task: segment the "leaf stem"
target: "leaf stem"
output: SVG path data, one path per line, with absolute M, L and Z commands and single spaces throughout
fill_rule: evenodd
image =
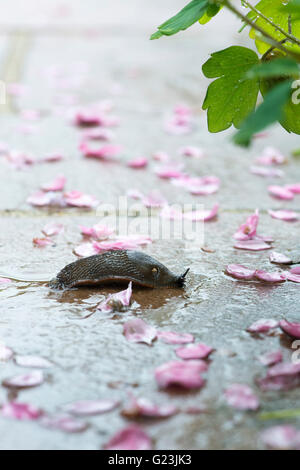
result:
M 264 30 L 246 16 L 245 16 L 235 7 L 231 4 L 229 0 L 223 0 L 225 1 L 221 3 L 239 17 L 239 18 L 250 26 L 261 34 L 264 38 L 268 40 L 267 42 L 283 52 L 288 55 L 289 55 L 298 61 L 300 60 L 300 54 L 293 51 L 291 51 L 285 48 L 281 43 L 277 41 L 270 35 Z
M 253 6 L 246 0 L 243 0 L 243 3 L 254 12 L 259 16 L 262 18 L 280 32 L 285 36 L 290 39 L 293 43 L 296 43 L 299 47 L 300 45 L 300 40 L 289 32 L 287 32 L 280 27 L 279 25 L 275 24 L 272 20 L 267 17 Z

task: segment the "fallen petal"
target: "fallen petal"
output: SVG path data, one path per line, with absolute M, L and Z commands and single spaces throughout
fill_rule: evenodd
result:
M 15 360 L 16 364 L 23 367 L 35 368 L 39 368 L 41 369 L 45 368 L 49 368 L 53 366 L 53 364 L 49 361 L 48 360 L 38 356 L 26 355 L 22 356 L 18 355 L 15 358 Z
M 291 264 L 292 260 L 285 255 L 277 252 L 271 252 L 269 258 L 271 263 L 280 264 Z
M 208 221 L 213 219 L 217 216 L 219 207 L 219 203 L 215 204 L 211 210 L 195 211 L 188 212 L 184 213 L 183 217 L 186 219 L 193 221 Z
M 267 366 L 271 366 L 276 364 L 280 362 L 282 362 L 283 358 L 282 352 L 279 350 L 277 351 L 275 351 L 267 353 L 259 357 L 260 362 L 264 365 Z
M 52 239 L 48 237 L 40 238 L 36 237 L 34 238 L 33 239 L 33 244 L 38 247 L 43 247 L 51 245 L 55 244 L 54 243 Z
M 280 327 L 282 331 L 292 338 L 295 339 L 300 339 L 300 323 L 293 322 L 289 322 L 286 320 L 281 320 L 279 323 L 279 327 Z
M 261 240 L 252 239 L 250 240 L 242 241 L 238 241 L 234 243 L 234 248 L 239 249 L 253 251 L 260 251 L 267 250 L 272 248 L 271 245 L 270 245 L 265 242 Z
M 255 213 L 249 216 L 244 224 L 242 224 L 234 235 L 235 240 L 250 240 L 255 237 L 259 220 L 259 212 L 257 208 L 255 212 Z
M 132 395 L 131 394 L 129 403 L 124 407 L 122 411 L 122 415 L 128 418 L 135 418 L 140 416 L 144 417 L 153 418 L 164 418 L 172 416 L 178 412 L 178 409 L 174 405 L 168 404 L 157 405 L 145 398 L 137 398 Z
M 101 400 L 85 400 L 74 402 L 65 406 L 64 409 L 69 413 L 73 414 L 77 416 L 92 416 L 102 414 L 111 411 L 119 406 L 119 402 L 115 400 L 109 399 L 103 399 Z
M 176 355 L 180 358 L 185 360 L 186 359 L 205 359 L 212 353 L 214 349 L 202 343 L 198 343 L 200 344 L 196 344 L 190 345 L 186 347 L 177 348 L 175 351 Z
M 147 434 L 139 427 L 135 425 L 132 425 L 124 428 L 120 431 L 115 434 L 104 447 L 107 450 L 151 450 L 152 446 L 151 440 Z
M 179 386 L 188 389 L 200 388 L 204 385 L 205 381 L 201 375 L 201 373 L 206 371 L 208 367 L 204 361 L 199 360 L 197 361 L 171 361 L 161 365 L 155 371 L 155 378 L 160 388 L 166 388 L 170 386 Z
M 132 168 L 137 169 L 145 168 L 148 164 L 148 159 L 144 157 L 140 157 L 133 159 L 129 161 L 128 161 L 127 165 Z
M 43 372 L 39 371 L 34 371 L 29 373 L 12 377 L 13 378 L 6 379 L 2 382 L 3 386 L 10 388 L 28 388 L 38 386 L 42 384 L 44 380 Z
M 256 270 L 252 270 L 242 265 L 233 264 L 226 266 L 226 273 L 235 278 L 245 280 L 252 280 L 254 276 Z
M 66 183 L 66 179 L 64 175 L 58 175 L 53 181 L 42 186 L 41 189 L 46 192 L 61 191 L 64 189 Z
M 227 401 L 228 405 L 236 409 L 243 410 L 256 410 L 260 407 L 258 397 L 254 394 L 252 390 L 248 385 L 240 384 L 233 384 L 225 390 L 225 397 Z
M 138 343 L 142 342 L 151 345 L 152 341 L 157 337 L 157 333 L 155 328 L 149 325 L 142 320 L 137 318 L 137 319 L 130 320 L 124 324 L 123 329 L 124 334 L 127 340 L 131 342 Z
M 190 343 L 194 342 L 194 338 L 193 335 L 185 333 L 179 333 L 168 331 L 158 331 L 157 334 L 158 339 L 160 339 L 164 342 L 168 344 L 183 344 Z
M 279 322 L 273 319 L 260 319 L 247 328 L 247 331 L 253 333 L 264 333 L 268 332 L 272 329 L 276 328 L 279 326 Z
M 289 190 L 285 187 L 277 186 L 269 186 L 268 189 L 269 193 L 274 197 L 280 199 L 286 200 L 290 200 L 294 199 L 294 193 Z
M 43 414 L 42 410 L 32 405 L 24 403 L 12 402 L 8 402 L 3 404 L 0 412 L 3 417 L 7 418 L 11 418 L 19 420 L 36 420 L 40 418 Z
M 54 223 L 50 223 L 46 225 L 45 225 L 42 230 L 43 234 L 49 237 L 60 234 L 61 233 L 64 231 L 64 227 L 62 224 Z
M 298 214 L 296 212 L 289 210 L 281 210 L 275 211 L 269 210 L 268 212 L 269 214 L 272 218 L 281 220 L 286 221 L 297 221 L 299 218 Z
M 123 307 L 127 307 L 129 306 L 131 302 L 132 290 L 132 282 L 130 282 L 127 289 L 119 292 L 115 294 L 111 294 L 104 300 L 98 305 L 97 309 L 103 312 L 108 313 L 115 311 L 122 311 Z
M 261 270 L 256 270 L 254 275 L 255 277 L 256 278 L 261 281 L 274 283 L 278 282 L 282 282 L 286 281 L 286 276 L 284 273 L 280 272 L 269 273 L 265 271 Z
M 283 450 L 300 450 L 300 433 L 297 429 L 290 425 L 280 425 L 271 427 L 265 430 L 261 434 L 261 438 L 264 444 L 268 447 L 272 449 Z
M 68 415 L 60 414 L 59 415 L 49 416 L 43 416 L 40 421 L 41 425 L 49 429 L 58 430 L 69 433 L 77 433 L 85 431 L 88 427 L 88 424 L 82 421 L 72 417 Z
M 2 344 L 0 344 L 0 362 L 5 362 L 11 359 L 12 358 L 14 353 L 13 352 L 10 348 Z

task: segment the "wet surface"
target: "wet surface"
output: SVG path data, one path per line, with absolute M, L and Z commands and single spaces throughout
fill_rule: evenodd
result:
M 31 0 L 26 15 L 14 16 L 10 7 L 2 23 L 10 27 L 15 22 L 30 29 L 30 41 L 24 49 L 22 72 L 13 79 L 29 85 L 30 93 L 21 97 L 11 110 L 5 109 L 0 117 L 0 140 L 8 143 L 10 147 L 30 152 L 39 157 L 59 149 L 66 157 L 61 163 L 36 165 L 17 172 L 0 156 L 0 275 L 22 279 L 0 288 L 0 339 L 18 354 L 43 356 L 53 362 L 53 367 L 45 371 L 46 382 L 39 387 L 18 392 L 15 396 L 0 386 L 0 404 L 7 398 L 35 404 L 49 413 L 58 412 L 65 403 L 84 399 L 115 398 L 125 405 L 129 391 L 159 403 L 172 402 L 182 410 L 177 416 L 163 420 L 138 420 L 139 424 L 150 434 L 156 449 L 260 449 L 259 431 L 267 426 L 259 418 L 258 413 L 234 411 L 226 405 L 222 391 L 234 381 L 251 385 L 260 397 L 262 411 L 299 407 L 299 391 L 261 393 L 255 386 L 255 378 L 265 375 L 265 369 L 258 360 L 259 355 L 281 348 L 286 361 L 291 361 L 291 341 L 276 331 L 272 335 L 256 337 L 246 332 L 248 326 L 262 317 L 298 321 L 299 285 L 291 282 L 270 286 L 256 281 L 245 282 L 235 280 L 224 274 L 226 264 L 233 263 L 274 271 L 278 269 L 268 261 L 269 251 L 252 253 L 234 249 L 232 235 L 249 214 L 258 207 L 262 210 L 258 233 L 274 236 L 274 249 L 282 253 L 299 248 L 299 222 L 291 224 L 272 219 L 267 214 L 267 209 L 298 208 L 298 199 L 288 203 L 272 199 L 267 192 L 267 185 L 298 182 L 300 178 L 300 162 L 291 159 L 283 168 L 287 176 L 279 180 L 266 180 L 250 174 L 249 169 L 254 157 L 267 145 L 275 145 L 286 154 L 299 144 L 299 139 L 288 135 L 278 128 L 272 129 L 267 139 L 258 139 L 249 152 L 230 145 L 229 134 L 208 135 L 204 114 L 200 110 L 205 88 L 200 68 L 210 52 L 247 39 L 232 34 L 230 24 L 240 26 L 229 18 L 227 29 L 217 20 L 209 26 L 211 41 L 203 44 L 203 30 L 196 29 L 173 38 L 149 43 L 148 37 L 154 28 L 179 2 L 151 2 L 151 14 L 142 14 L 138 7 L 141 1 L 133 2 L 133 11 L 120 7 L 124 14 L 122 24 L 126 33 L 120 32 L 107 2 L 103 2 L 103 30 L 99 36 L 47 34 L 36 30 L 43 17 L 48 19 L 47 28 L 57 24 L 47 13 L 53 2 L 45 2 L 33 22 L 28 12 L 37 5 Z M 107 294 L 119 291 L 120 287 L 83 288 L 52 292 L 43 281 L 51 279 L 62 267 L 77 259 L 72 250 L 82 241 L 79 225 L 91 226 L 101 220 L 95 213 L 75 209 L 49 210 L 32 208 L 25 202 L 28 195 L 60 173 L 64 173 L 68 179 L 67 187 L 91 193 L 104 203 L 114 203 L 133 186 L 145 192 L 157 187 L 169 202 L 199 203 L 210 209 L 217 200 L 221 207 L 218 219 L 206 224 L 204 244 L 209 250 L 178 240 L 156 240 L 144 250 L 178 273 L 190 267 L 185 289 L 133 289 L 133 305 L 127 312 L 103 314 L 95 308 Z M 54 63 L 71 68 L 80 61 L 88 64 L 87 82 L 75 92 L 76 103 L 85 104 L 107 98 L 115 102 L 114 113 L 121 118 L 121 126 L 115 129 L 116 139 L 125 149 L 120 164 L 102 163 L 85 159 L 78 152 L 79 132 L 72 127 L 57 105 L 56 94 L 41 77 L 46 67 Z M 123 335 L 123 323 L 137 316 L 158 329 L 194 334 L 196 342 L 203 342 L 216 349 L 211 357 L 206 386 L 199 392 L 159 391 L 154 379 L 154 368 L 176 358 L 173 346 L 158 340 L 151 346 L 129 343 Z M 37 422 L 21 422 L 0 418 L 0 449 L 100 449 L 115 432 L 131 421 L 120 415 L 120 408 L 105 415 L 88 418 L 89 429 L 81 434 L 67 434 L 42 428 Z M 136 173 L 125 166 L 126 158 L 143 154 L 147 156 L 162 148 L 179 160 L 178 148 L 186 145 L 200 145 L 208 155 L 202 160 L 186 159 L 186 170 L 193 175 L 213 174 L 221 178 L 221 188 L 218 194 L 198 199 L 155 177 L 153 161 L 147 170 Z M 189 136 L 168 136 L 163 130 L 163 118 L 180 101 L 193 106 L 197 130 Z M 16 109 L 20 108 L 40 108 L 44 117 L 35 124 L 39 130 L 30 136 L 17 131 L 20 121 Z M 92 9 L 102 13 L 102 9 L 92 1 L 87 9 L 82 2 L 74 2 L 71 16 L 60 23 L 60 27 L 75 27 L 79 22 L 90 25 Z M 50 221 L 62 223 L 66 231 L 56 237 L 54 246 L 39 248 L 32 246 L 33 237 L 41 236 L 41 228 Z M 10 361 L 0 364 L 0 380 L 27 371 Z M 111 83 L 122 84 L 123 93 L 115 97 L 111 92 Z M 203 406 L 206 411 L 201 414 L 184 412 L 190 407 Z M 4 55 L 7 37 L 0 41 L 0 61 Z M 138 26 L 133 25 L 132 16 L 144 19 Z M 113 219 L 109 216 L 101 221 L 110 225 Z M 214 33 L 224 29 L 225 45 L 222 35 Z

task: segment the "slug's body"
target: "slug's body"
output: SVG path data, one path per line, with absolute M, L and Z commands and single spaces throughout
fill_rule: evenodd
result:
M 85 285 L 100 285 L 106 283 L 116 281 L 131 281 L 135 284 L 142 286 L 153 288 L 158 287 L 182 287 L 188 270 L 184 274 L 179 276 L 174 274 L 162 264 L 151 257 L 141 252 L 121 250 L 109 251 L 100 254 L 80 259 L 68 265 L 61 270 L 56 277 L 50 281 L 49 286 L 52 288 L 70 288 Z

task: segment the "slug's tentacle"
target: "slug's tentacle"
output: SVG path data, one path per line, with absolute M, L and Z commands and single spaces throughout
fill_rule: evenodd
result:
M 179 276 L 171 272 L 166 266 L 142 252 L 122 250 L 111 250 L 101 254 L 92 256 L 78 260 L 64 267 L 58 274 L 56 278 L 52 279 L 48 285 L 52 288 L 69 288 L 84 285 L 97 285 L 114 281 L 131 281 L 135 284 L 151 288 L 160 287 L 181 287 L 184 285 L 185 277 L 189 269 L 183 274 Z

